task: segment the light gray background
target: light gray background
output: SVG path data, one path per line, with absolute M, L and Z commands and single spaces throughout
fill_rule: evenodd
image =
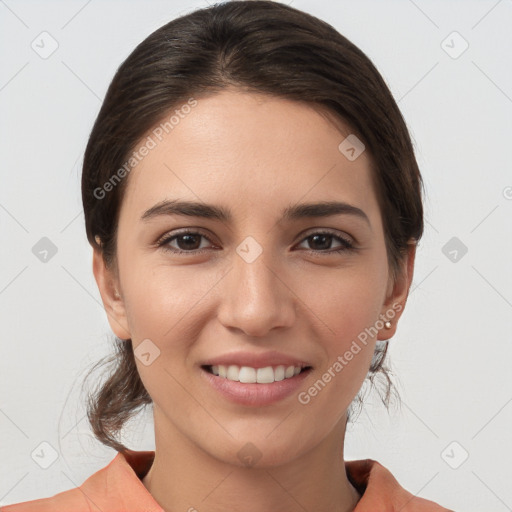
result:
M 387 413 L 375 394 L 346 435 L 346 459 L 370 457 L 383 463 L 409 491 L 458 511 L 512 511 L 511 462 L 512 380 L 511 376 L 512 288 L 512 125 L 512 1 L 334 1 L 293 0 L 291 5 L 328 21 L 370 56 L 392 90 L 410 129 L 427 190 L 425 235 L 419 247 L 413 289 L 396 336 L 391 340 L 390 361 L 404 405 Z M 80 195 L 81 162 L 87 138 L 113 73 L 134 47 L 152 31 L 181 14 L 206 5 L 205 1 L 26 1 L 0 0 L 0 107 L 1 111 L 0 156 L 0 309 L 2 329 L 0 367 L 0 505 L 53 495 L 79 485 L 116 455 L 91 438 L 79 389 L 86 368 L 108 351 L 111 334 L 91 270 L 91 249 L 86 242 Z M 151 414 L 141 415 L 126 430 L 124 439 L 135 449 L 154 449 Z M 49 237 L 58 251 L 44 263 L 31 250 L 42 237 Z M 30 45 L 52 48 L 45 30 L 59 43 L 56 51 L 44 60 Z M 50 457 L 54 450 L 58 459 L 44 470 L 33 452 Z M 456 246 L 444 246 L 456 236 Z M 464 256 L 460 250 L 461 242 L 468 248 Z M 460 56 L 464 41 L 470 45 Z

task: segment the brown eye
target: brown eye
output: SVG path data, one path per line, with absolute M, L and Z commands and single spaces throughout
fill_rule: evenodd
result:
M 307 242 L 311 252 L 328 252 L 329 254 L 355 249 L 353 243 L 349 240 L 329 232 L 317 232 L 306 237 L 301 243 Z M 338 242 L 339 246 L 332 250 L 328 250 L 332 248 L 333 241 Z
M 165 250 L 177 254 L 197 254 L 205 252 L 205 247 L 201 247 L 201 239 L 207 240 L 208 242 L 212 243 L 210 239 L 202 233 L 190 231 L 185 231 L 163 237 L 157 244 Z M 338 253 L 345 251 L 355 250 L 353 242 L 341 236 L 328 232 L 316 232 L 307 236 L 301 243 L 307 242 L 310 247 L 305 249 L 311 253 L 318 254 L 325 253 L 329 254 Z M 332 248 L 333 243 L 338 244 L 338 247 Z
M 195 254 L 204 252 L 204 247 L 201 247 L 201 239 L 207 240 L 211 243 L 210 239 L 201 233 L 190 231 L 186 231 L 165 237 L 158 242 L 158 246 L 163 248 L 164 250 L 180 254 L 181 253 L 186 253 Z M 175 245 L 171 245 L 171 241 L 175 243 Z
M 201 239 L 202 235 L 194 234 L 185 234 L 181 235 L 174 237 L 180 250 L 198 250 L 201 243 Z

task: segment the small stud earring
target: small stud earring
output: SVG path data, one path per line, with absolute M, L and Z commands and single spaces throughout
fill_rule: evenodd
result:
M 386 321 L 384 325 L 386 329 L 390 329 L 392 325 L 390 321 Z

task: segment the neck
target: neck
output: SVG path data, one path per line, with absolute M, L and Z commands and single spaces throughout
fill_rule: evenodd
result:
M 184 511 L 195 512 L 199 511 L 219 512 L 231 509 L 242 509 L 246 512 L 265 512 L 286 510 L 292 512 L 303 512 L 308 509 L 317 512 L 352 512 L 361 496 L 347 479 L 343 455 L 343 444 L 345 432 L 345 417 L 329 435 L 314 449 L 286 464 L 261 468 L 237 466 L 222 461 L 205 452 L 176 430 L 167 428 L 163 431 L 159 430 L 158 413 L 155 405 L 155 458 L 151 468 L 142 481 L 152 496 L 166 512 Z

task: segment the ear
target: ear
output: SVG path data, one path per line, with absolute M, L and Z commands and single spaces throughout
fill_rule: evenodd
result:
M 387 340 L 396 334 L 398 321 L 405 307 L 413 277 L 415 256 L 416 252 L 416 242 L 410 242 L 399 273 L 393 282 L 392 275 L 388 284 L 386 299 L 383 305 L 380 317 L 383 322 L 389 321 L 391 324 L 391 328 L 384 327 L 380 329 L 377 338 L 379 340 Z
M 93 271 L 103 304 L 111 329 L 118 338 L 128 340 L 131 336 L 128 326 L 126 311 L 124 301 L 118 292 L 118 280 L 113 274 L 113 272 L 106 267 L 101 251 L 95 249 L 93 255 Z

